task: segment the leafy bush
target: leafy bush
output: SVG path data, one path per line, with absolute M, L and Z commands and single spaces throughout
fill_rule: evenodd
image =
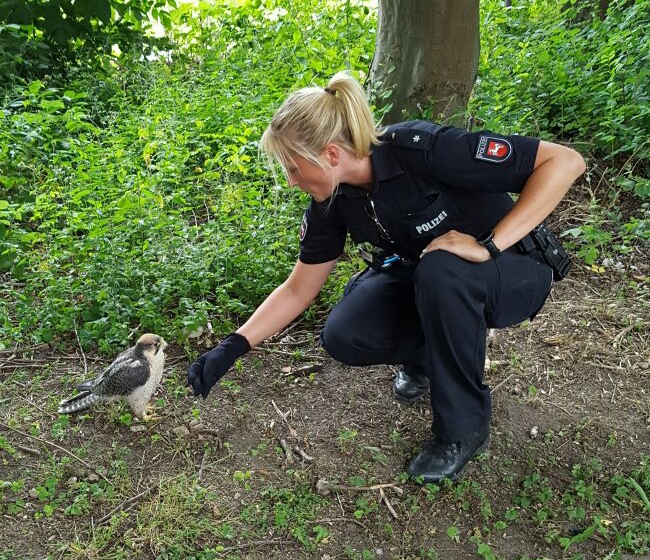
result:
M 302 10 L 290 14 L 277 2 L 193 7 L 187 3 L 171 14 L 176 26 L 174 56 L 147 62 L 122 57 L 117 67 L 107 66 L 103 73 L 74 72 L 63 90 L 38 81 L 14 89 L 0 116 L 0 157 L 9 164 L 0 173 L 0 273 L 13 280 L 0 288 L 7 305 L 0 307 L 0 339 L 20 341 L 73 341 L 76 329 L 85 348 L 97 342 L 104 351 L 122 345 L 137 332 L 155 331 L 182 344 L 190 333 L 210 321 L 217 334 L 231 330 L 237 317 L 246 315 L 285 278 L 297 255 L 297 233 L 306 199 L 296 191 L 277 188 L 258 156 L 258 141 L 272 113 L 289 89 L 320 80 L 349 65 L 358 71 L 368 66 L 374 26 L 367 9 L 356 2 L 333 3 L 326 8 L 311 0 L 302 2 Z
M 642 162 L 650 150 L 648 135 L 650 128 L 650 44 L 647 40 L 648 11 L 650 4 L 647 0 L 612 0 L 602 20 L 596 8 L 584 9 L 597 3 L 578 1 L 550 3 L 539 0 L 524 0 L 507 9 L 499 0 L 483 0 L 483 8 L 481 68 L 470 109 L 490 127 L 575 142 L 600 157 L 612 158 L 621 152 Z
M 100 59 L 92 66 L 67 64 L 61 72 L 4 88 L 0 124 L 0 340 L 17 342 L 73 341 L 76 330 L 85 348 L 95 343 L 105 350 L 114 349 L 144 330 L 157 332 L 182 344 L 189 334 L 211 323 L 217 335 L 227 332 L 285 278 L 298 253 L 297 232 L 306 200 L 303 194 L 276 186 L 258 156 L 258 141 L 272 114 L 289 90 L 325 80 L 333 73 L 347 67 L 363 80 L 374 50 L 376 15 L 362 0 L 296 0 L 289 9 L 282 0 L 182 3 L 163 17 L 173 49 L 146 60 L 136 52 Z M 647 201 L 648 118 L 648 42 L 644 40 L 648 0 L 612 1 L 603 20 L 582 9 L 588 2 L 551 3 L 526 0 L 507 10 L 499 0 L 483 0 L 481 74 L 469 109 L 489 128 L 569 141 L 620 168 L 610 182 L 619 191 Z M 637 238 L 649 236 L 646 215 L 620 216 L 610 209 L 595 208 L 593 219 L 569 231 L 583 260 L 593 264 L 609 250 L 624 252 Z M 319 301 L 330 306 L 357 261 L 343 261 Z M 25 29 L 13 24 L 0 27 L 0 51 Z M 617 223 L 618 232 L 604 232 L 597 222 L 603 215 Z M 40 65 L 38 51 L 24 50 L 19 55 Z M 18 59 L 6 57 L 4 69 L 11 71 Z
M 650 241 L 650 165 L 650 43 L 647 39 L 649 0 L 611 0 L 604 15 L 599 10 L 599 3 L 591 0 L 574 0 L 554 3 L 541 0 L 522 0 L 507 8 L 498 0 L 484 0 L 482 4 L 483 18 L 481 31 L 482 47 L 479 76 L 469 108 L 482 127 L 568 142 L 588 156 L 599 177 L 600 192 L 591 192 L 592 204 L 587 222 L 564 232 L 577 255 L 588 264 L 618 262 L 616 255 L 629 253 L 632 243 Z M 621 212 L 622 194 L 632 199 L 633 211 Z M 602 161 L 602 171 L 593 161 Z M 591 180 L 591 169 L 585 179 Z
M 115 46 L 125 51 L 148 53 L 157 45 L 162 46 L 163 41 L 149 33 L 154 21 L 163 27 L 170 24 L 168 9 L 175 6 L 175 0 L 91 0 L 0 0 L 0 52 L 3 56 L 0 65 L 0 75 L 6 83 L 11 84 L 18 79 L 33 79 L 64 71 L 67 60 L 80 64 L 95 61 L 94 54 L 110 54 Z

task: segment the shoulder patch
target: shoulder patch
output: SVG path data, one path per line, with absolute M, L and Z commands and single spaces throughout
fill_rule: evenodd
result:
M 511 156 L 513 151 L 512 144 L 507 140 L 503 138 L 499 138 L 480 134 L 476 152 L 474 158 L 495 163 L 502 163 L 508 160 Z
M 308 227 L 307 215 L 306 211 L 303 216 L 302 222 L 301 224 L 299 236 L 299 240 L 302 242 L 304 239 L 306 235 Z
M 391 144 L 395 145 L 395 146 L 420 150 L 425 150 L 429 149 L 434 139 L 434 135 L 428 131 L 409 128 L 398 128 L 388 134 Z

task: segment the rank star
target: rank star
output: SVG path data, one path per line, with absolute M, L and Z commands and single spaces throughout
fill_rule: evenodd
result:
M 419 135 L 415 135 L 413 138 L 413 142 L 416 143 L 418 143 L 420 141 L 420 137 Z

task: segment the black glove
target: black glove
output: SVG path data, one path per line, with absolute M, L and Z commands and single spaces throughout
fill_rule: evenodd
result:
M 206 399 L 214 384 L 221 379 L 237 359 L 249 351 L 251 347 L 247 339 L 238 333 L 231 333 L 217 346 L 199 357 L 189 366 L 187 375 L 188 383 L 192 388 L 195 396 L 201 395 Z

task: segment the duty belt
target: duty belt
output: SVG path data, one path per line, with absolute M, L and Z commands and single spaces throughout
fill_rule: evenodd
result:
M 522 252 L 527 254 L 538 252 L 544 261 L 553 270 L 553 280 L 558 281 L 564 279 L 568 274 L 572 267 L 573 262 L 571 258 L 564 249 L 558 239 L 546 228 L 544 224 L 540 224 L 516 244 Z

